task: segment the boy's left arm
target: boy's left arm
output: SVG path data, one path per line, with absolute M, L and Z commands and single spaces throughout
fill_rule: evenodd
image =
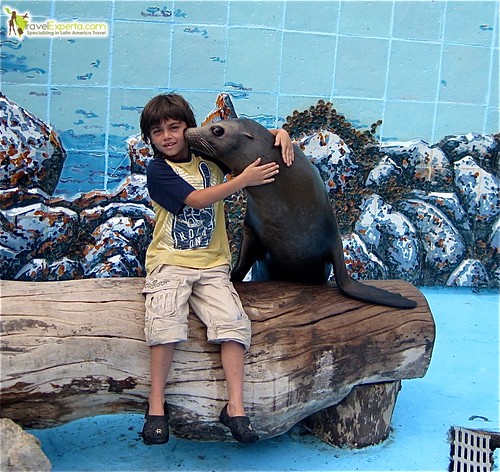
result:
M 275 146 L 281 146 L 282 159 L 287 166 L 291 166 L 293 162 L 294 158 L 294 151 L 292 143 L 289 135 L 287 131 L 283 129 L 272 129 L 268 130 L 275 136 Z

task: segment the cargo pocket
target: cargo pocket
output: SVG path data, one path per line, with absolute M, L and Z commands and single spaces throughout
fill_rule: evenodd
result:
M 146 296 L 146 305 L 165 314 L 174 312 L 177 292 L 179 285 L 179 281 L 153 279 L 146 283 L 142 293 Z
M 145 295 L 145 334 L 148 344 L 164 343 L 164 333 L 177 325 L 174 315 L 176 308 L 177 293 L 179 285 L 179 281 L 153 279 L 146 282 L 145 286 L 142 293 Z
M 232 283 L 229 279 L 223 281 L 223 283 L 227 288 L 233 300 L 235 307 L 238 311 L 239 318 L 237 319 L 240 319 L 247 316 L 242 305 L 241 299 L 240 298 L 237 292 Z

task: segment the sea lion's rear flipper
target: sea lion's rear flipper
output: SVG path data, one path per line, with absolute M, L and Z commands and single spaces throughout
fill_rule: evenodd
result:
M 257 259 L 258 245 L 254 235 L 250 228 L 243 222 L 242 229 L 242 238 L 238 258 L 235 266 L 231 272 L 231 280 L 238 282 L 242 281 Z
M 339 250 L 339 244 L 333 244 L 332 249 L 331 260 L 333 267 L 336 283 L 340 291 L 345 295 L 351 298 L 377 305 L 381 305 L 405 309 L 413 308 L 417 306 L 417 302 L 404 297 L 397 293 L 393 293 L 379 288 L 364 284 L 353 279 L 349 275 L 346 268 L 342 249 Z
M 408 299 L 397 293 L 393 293 L 382 289 L 361 283 L 350 278 L 349 283 L 339 283 L 337 279 L 337 284 L 342 293 L 349 297 L 369 303 L 373 304 L 405 309 L 415 308 L 418 304 L 413 300 Z

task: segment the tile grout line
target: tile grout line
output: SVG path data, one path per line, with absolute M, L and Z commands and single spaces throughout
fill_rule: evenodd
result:
M 388 55 L 386 65 L 386 69 L 384 89 L 382 100 L 382 123 L 380 127 L 379 142 L 380 146 L 384 140 L 384 136 L 385 120 L 387 104 L 387 94 L 389 86 L 389 80 L 391 63 L 391 59 L 393 38 L 394 25 L 395 9 L 395 0 L 392 0 L 391 19 L 389 32 L 388 47 Z
M 172 19 L 170 23 L 170 34 L 169 55 L 168 63 L 167 82 L 167 87 L 170 92 L 171 89 L 171 81 L 172 59 L 173 44 L 174 34 L 174 20 L 172 15 Z M 172 7 L 173 13 L 175 10 L 175 0 L 172 3 Z
M 228 62 L 229 44 L 230 21 L 231 6 L 231 2 L 229 0 L 226 15 L 226 25 L 225 23 L 226 34 L 224 48 L 224 59 L 223 74 L 223 78 L 222 91 L 225 87 L 227 82 L 227 66 Z
M 278 76 L 277 91 L 275 99 L 275 118 L 274 116 L 275 123 L 275 127 L 279 126 L 278 125 L 279 115 L 279 108 L 281 95 L 281 87 L 283 68 L 283 58 L 284 42 L 285 26 L 286 22 L 287 6 L 288 0 L 286 0 L 284 3 L 281 26 L 281 36 L 279 56 L 279 69 Z
M 106 119 L 105 132 L 104 155 L 104 177 L 103 186 L 105 190 L 108 190 L 109 156 L 109 138 L 111 126 L 110 125 L 111 106 L 112 82 L 112 72 L 113 60 L 114 40 L 115 0 L 111 0 L 111 24 L 109 34 L 110 38 L 109 45 L 109 55 L 108 68 L 107 87 L 106 112 L 107 114 Z
M 433 118 L 432 123 L 431 130 L 431 144 L 434 144 L 436 133 L 436 129 L 438 110 L 441 87 L 442 77 L 441 79 L 444 48 L 445 40 L 446 24 L 448 8 L 448 1 L 446 1 L 442 14 L 442 18 L 441 43 L 439 58 L 437 78 L 436 91 L 435 97 Z
M 52 78 L 53 48 L 53 44 L 54 38 L 50 36 L 49 41 L 48 68 L 47 75 L 47 89 L 46 118 L 47 122 L 52 129 L 53 127 L 51 121 L 52 91 Z M 55 11 L 55 0 L 51 0 L 50 17 L 54 17 Z
M 488 77 L 489 77 L 485 100 L 485 107 L 483 119 L 482 133 L 486 135 L 486 132 L 490 107 L 490 103 L 492 91 L 492 86 L 494 79 L 494 73 L 493 66 L 494 62 L 495 46 L 495 42 L 498 35 L 492 34 L 492 38 L 490 44 L 490 53 L 489 70 Z M 493 31 L 497 31 L 499 23 L 499 3 L 495 1 L 495 22 L 493 27 Z M 498 103 L 497 105 L 497 111 L 498 109 Z
M 341 6 L 343 0 L 340 0 L 338 4 L 337 13 L 337 17 L 335 37 L 335 44 L 333 62 L 333 67 L 332 82 L 330 98 L 329 102 L 334 103 L 336 79 L 337 63 L 338 54 L 338 50 L 340 31 Z

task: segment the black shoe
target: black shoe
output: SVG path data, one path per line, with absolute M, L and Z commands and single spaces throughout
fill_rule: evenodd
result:
M 253 443 L 258 441 L 259 437 L 253 430 L 250 423 L 250 419 L 246 416 L 240 416 L 230 417 L 227 412 L 227 403 L 221 412 L 220 417 L 220 421 L 226 426 L 230 428 L 233 438 L 238 441 L 242 443 Z
M 164 415 L 149 415 L 149 405 L 148 405 L 145 416 L 145 423 L 142 432 L 143 441 L 146 445 L 163 444 L 167 443 L 169 439 L 169 426 L 168 422 L 169 418 L 167 406 L 165 401 L 164 408 Z

